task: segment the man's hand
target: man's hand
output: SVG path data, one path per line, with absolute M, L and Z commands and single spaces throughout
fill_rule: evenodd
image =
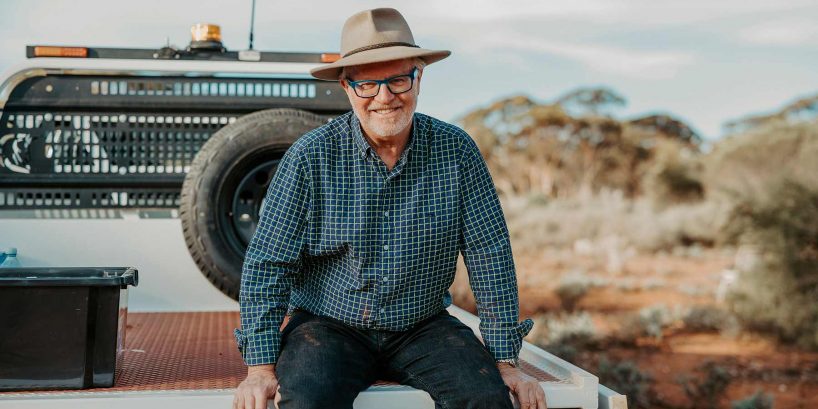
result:
M 275 365 L 260 365 L 248 367 L 248 374 L 245 380 L 240 383 L 234 395 L 233 405 L 233 409 L 266 409 L 268 399 L 273 398 L 276 394 L 278 386 L 278 381 L 275 374 Z
M 541 387 L 536 379 L 524 373 L 518 368 L 512 366 L 511 364 L 500 362 L 497 365 L 504 383 L 511 389 L 518 401 L 521 409 L 547 409 L 545 395 Z

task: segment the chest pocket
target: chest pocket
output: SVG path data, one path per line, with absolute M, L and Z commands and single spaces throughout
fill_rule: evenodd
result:
M 449 199 L 445 200 L 441 197 L 436 197 L 429 200 L 425 201 L 417 211 L 411 227 L 409 229 L 412 235 L 411 239 L 418 247 L 424 251 L 428 251 L 438 249 L 453 237 L 456 237 L 458 225 L 457 221 L 458 217 L 458 212 L 457 203 L 453 200 Z

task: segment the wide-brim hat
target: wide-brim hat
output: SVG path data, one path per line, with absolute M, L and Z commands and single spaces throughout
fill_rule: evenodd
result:
M 341 41 L 341 58 L 333 63 L 314 68 L 310 72 L 314 77 L 325 80 L 339 80 L 341 69 L 345 67 L 417 57 L 422 58 L 427 65 L 443 59 L 449 56 L 451 52 L 447 50 L 432 50 L 420 48 L 415 42 L 408 24 L 400 12 L 392 8 L 378 8 L 357 13 L 347 19 L 342 30 Z

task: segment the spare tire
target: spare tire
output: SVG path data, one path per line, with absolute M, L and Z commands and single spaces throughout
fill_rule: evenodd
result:
M 186 244 L 194 261 L 202 273 L 222 292 L 233 299 L 238 299 L 242 265 L 247 246 L 256 228 L 263 200 L 271 179 L 283 154 L 301 135 L 325 123 L 327 119 L 318 115 L 294 109 L 272 109 L 252 113 L 242 117 L 213 134 L 198 152 L 185 178 L 181 192 L 180 217 Z

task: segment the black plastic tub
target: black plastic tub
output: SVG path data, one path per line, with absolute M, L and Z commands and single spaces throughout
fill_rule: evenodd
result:
M 73 268 L 0 268 L 0 391 L 59 389 L 76 389 L 114 386 L 117 365 L 124 343 L 127 309 L 127 290 L 129 285 L 137 286 L 138 280 L 137 269 L 122 267 Z

